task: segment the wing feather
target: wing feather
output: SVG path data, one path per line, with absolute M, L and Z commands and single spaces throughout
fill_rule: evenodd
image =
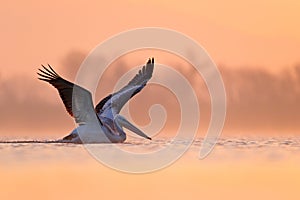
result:
M 98 103 L 95 109 L 96 113 L 98 114 L 102 114 L 102 112 L 105 116 L 107 113 L 105 112 L 112 112 L 113 115 L 118 114 L 127 101 L 142 90 L 146 85 L 152 76 L 154 67 L 154 58 L 150 59 L 150 57 L 147 62 L 138 72 L 134 77 L 134 78 L 129 81 L 129 83 L 117 92 L 109 95 L 107 96 Z
M 76 123 L 81 124 L 86 123 L 94 117 L 95 113 L 93 106 L 92 98 L 91 93 L 87 90 L 75 84 L 64 79 L 57 74 L 49 64 L 47 68 L 42 65 L 43 69 L 39 69 L 38 75 L 40 80 L 45 81 L 49 83 L 57 89 L 67 111 L 71 116 L 75 118 Z

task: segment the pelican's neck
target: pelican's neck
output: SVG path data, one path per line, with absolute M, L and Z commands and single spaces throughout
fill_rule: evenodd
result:
M 118 121 L 118 120 L 114 119 L 116 120 L 109 119 L 111 118 L 102 117 L 101 120 L 103 124 L 104 129 L 105 129 L 104 131 L 106 135 L 112 143 L 121 143 L 125 141 L 126 139 L 126 134 Z
M 118 122 L 118 120 L 114 120 L 114 124 L 116 128 L 116 129 L 119 134 L 118 137 L 119 135 L 120 142 L 124 142 L 126 139 L 126 134 L 121 126 Z

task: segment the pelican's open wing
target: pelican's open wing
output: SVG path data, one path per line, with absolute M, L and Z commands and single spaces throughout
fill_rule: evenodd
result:
M 62 78 L 54 71 L 49 64 L 47 68 L 42 65 L 43 69 L 39 69 L 40 72 L 36 73 L 40 76 L 39 79 L 47 82 L 54 86 L 58 91 L 68 113 L 75 118 L 75 120 L 79 125 L 84 124 L 94 119 L 96 114 L 94 110 L 91 93 L 87 90 L 81 87 Z
M 148 60 L 148 61 L 129 83 L 117 92 L 109 95 L 100 101 L 97 105 L 95 109 L 97 114 L 100 114 L 104 116 L 109 116 L 118 114 L 127 101 L 142 90 L 150 79 L 152 77 L 154 65 L 154 58 L 153 58 Z

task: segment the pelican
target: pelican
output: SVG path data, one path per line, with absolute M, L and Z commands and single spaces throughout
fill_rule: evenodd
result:
M 48 67 L 42 66 L 37 74 L 39 75 L 38 79 L 49 83 L 57 89 L 67 111 L 75 120 L 78 125 L 71 133 L 58 141 L 58 142 L 81 143 L 123 143 L 126 139 L 126 134 L 123 127 L 131 131 L 144 138 L 151 140 L 152 139 L 126 119 L 126 118 L 119 114 L 122 108 L 128 101 L 131 98 L 141 91 L 146 85 L 152 76 L 154 65 L 154 58 L 150 59 L 147 62 L 138 72 L 128 84 L 118 91 L 105 97 L 94 107 L 91 93 L 86 89 L 64 79 L 54 71 L 52 67 L 48 64 Z

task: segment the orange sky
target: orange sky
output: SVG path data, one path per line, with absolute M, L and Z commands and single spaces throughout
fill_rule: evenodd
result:
M 88 52 L 102 41 L 119 32 L 138 27 L 151 26 L 165 27 L 177 30 L 191 36 L 206 48 L 216 62 L 231 67 L 261 67 L 271 69 L 276 69 L 290 67 L 299 62 L 300 38 L 300 2 L 295 0 L 281 1 L 260 1 L 256 0 L 248 1 L 239 1 L 235 0 L 223 1 L 144 1 L 131 0 L 119 1 L 108 1 L 104 3 L 99 1 L 52 1 L 44 2 L 32 0 L 30 1 L 6 1 L 1 3 L 0 16 L 1 35 L 0 39 L 1 47 L 1 59 L 0 63 L 2 76 L 13 76 L 16 71 L 22 72 L 27 71 L 31 74 L 34 69 L 41 63 L 50 62 L 54 65 L 59 65 L 62 58 L 71 51 L 76 50 Z
M 49 86 L 36 81 L 36 71 L 41 63 L 50 63 L 66 77 L 71 77 L 72 65 L 76 68 L 88 52 L 101 42 L 115 34 L 130 29 L 151 26 L 169 28 L 179 31 L 193 38 L 205 48 L 219 66 L 224 67 L 225 81 L 227 87 L 229 102 L 228 121 L 236 125 L 227 125 L 238 129 L 251 126 L 260 126 L 261 119 L 269 119 L 267 128 L 278 122 L 286 120 L 280 127 L 284 130 L 292 130 L 295 124 L 289 120 L 299 115 L 283 110 L 288 104 L 293 111 L 298 109 L 296 101 L 300 97 L 297 85 L 299 79 L 291 80 L 290 74 L 294 73 L 296 65 L 300 63 L 299 53 L 300 49 L 300 2 L 295 0 L 282 1 L 266 0 L 239 1 L 235 0 L 223 1 L 162 1 L 158 0 L 150 1 L 127 0 L 123 1 L 73 1 L 53 1 L 43 2 L 35 0 L 29 1 L 6 1 L 1 3 L 0 12 L 0 39 L 1 49 L 0 70 L 1 108 L 7 108 L 0 117 L 8 124 L 12 123 L 15 117 L 22 121 L 27 118 L 19 128 L 33 127 L 36 120 L 46 112 L 63 116 L 59 118 L 50 114 L 46 121 L 52 121 L 60 124 L 64 132 L 73 127 L 73 122 L 65 112 L 57 93 Z M 261 88 L 258 94 L 266 94 L 265 101 L 257 101 L 257 88 Z M 25 107 L 24 102 L 29 110 L 36 107 L 29 116 Z M 44 128 L 45 122 L 41 122 L 38 132 Z M 256 119 L 255 111 L 260 111 L 259 120 Z M 274 99 L 280 99 L 270 104 L 265 102 Z M 274 86 L 264 80 L 275 81 Z M 2 135 L 6 135 L 5 128 L 1 128 Z M 262 82 L 252 82 L 253 77 Z M 253 107 L 258 108 L 249 115 Z M 292 87 L 281 85 L 291 83 Z M 268 72 L 276 72 L 276 77 Z M 288 100 L 281 96 L 291 96 Z M 288 88 L 294 89 L 285 94 Z M 273 88 L 275 92 L 271 92 L 269 88 Z M 37 99 L 36 103 L 32 98 Z M 248 86 L 249 91 L 245 90 Z

